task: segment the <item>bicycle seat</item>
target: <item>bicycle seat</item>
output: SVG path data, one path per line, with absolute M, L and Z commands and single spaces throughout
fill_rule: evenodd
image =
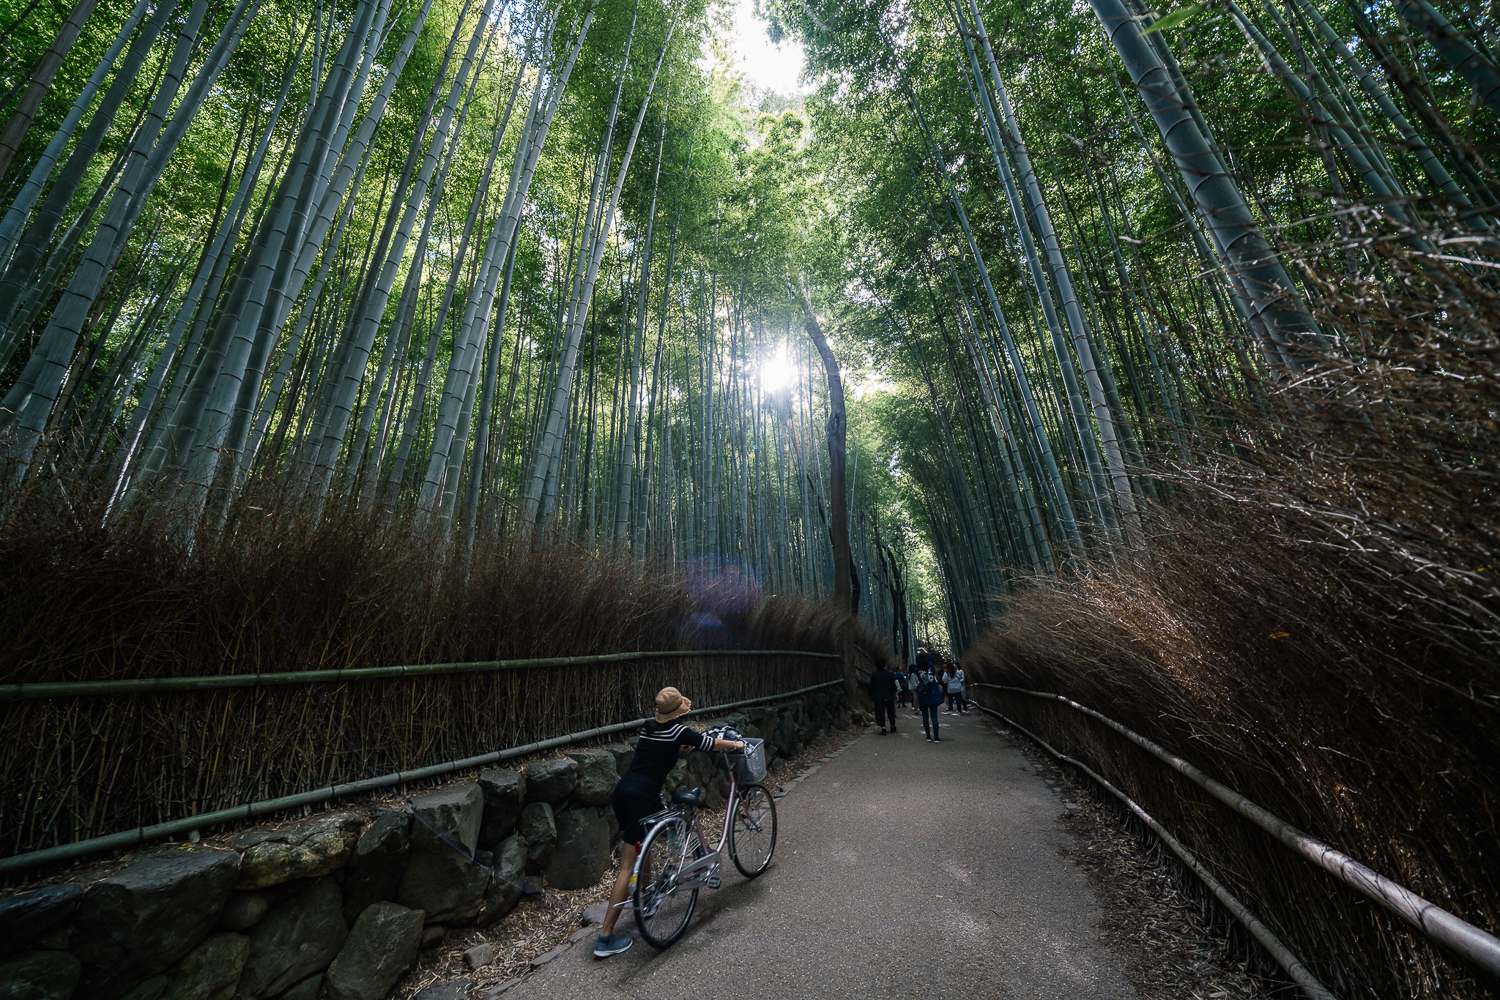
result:
M 701 788 L 694 788 L 689 790 L 678 790 L 671 795 L 670 802 L 674 805 L 687 805 L 696 806 L 700 805 Z

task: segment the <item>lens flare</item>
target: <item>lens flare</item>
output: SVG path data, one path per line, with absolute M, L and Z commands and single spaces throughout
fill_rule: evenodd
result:
M 787 358 L 785 346 L 781 346 L 776 353 L 762 358 L 759 365 L 760 384 L 764 392 L 771 394 L 781 391 L 791 385 L 797 376 L 797 369 L 794 363 Z

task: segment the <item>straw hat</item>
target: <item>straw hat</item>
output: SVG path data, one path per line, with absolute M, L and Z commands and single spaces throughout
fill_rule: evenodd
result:
M 690 711 L 693 703 L 675 687 L 666 687 L 657 693 L 655 700 L 655 719 L 660 723 L 666 723 L 683 715 Z

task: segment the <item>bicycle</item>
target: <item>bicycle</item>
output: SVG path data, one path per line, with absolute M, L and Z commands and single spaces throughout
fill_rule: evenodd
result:
M 702 789 L 674 792 L 667 808 L 641 820 L 647 831 L 630 876 L 630 897 L 638 927 L 646 941 L 660 950 L 679 940 L 693 914 L 700 888 L 719 888 L 721 881 L 720 871 L 725 848 L 738 871 L 747 878 L 755 878 L 767 870 L 776 846 L 777 824 L 774 798 L 761 783 L 765 774 L 764 740 L 745 739 L 746 751 L 721 751 L 721 763 L 736 758 L 730 770 L 730 788 L 720 842 L 710 851 L 706 848 L 697 813 Z M 720 739 L 743 739 L 731 730 L 709 731 Z

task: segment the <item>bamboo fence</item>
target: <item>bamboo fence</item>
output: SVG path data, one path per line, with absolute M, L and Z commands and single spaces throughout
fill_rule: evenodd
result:
M 1410 868 L 1411 858 L 1373 852 L 1364 857 L 1373 867 L 1389 872 L 1411 889 L 1368 877 L 1375 874 L 1293 827 L 1223 786 L 1220 795 L 1151 749 L 1157 746 L 1114 722 L 1055 695 L 1043 695 L 1013 686 L 978 682 L 1011 724 L 1084 764 L 1145 806 L 1236 896 L 1252 907 L 1269 928 L 1339 996 L 1387 994 L 1378 987 L 1399 979 L 1421 984 L 1408 995 L 1489 996 L 1499 951 L 1493 936 L 1426 901 L 1439 900 L 1480 925 L 1494 927 L 1488 902 L 1445 886 L 1442 871 Z M 1255 788 L 1256 798 L 1264 801 L 1264 775 L 1242 773 L 1214 755 L 1206 741 L 1195 750 L 1237 785 Z M 1447 933 L 1433 933 L 1440 918 L 1446 918 Z M 1356 831 L 1347 829 L 1339 840 L 1357 841 Z M 1408 903 L 1418 901 L 1400 913 L 1392 901 Z M 1469 961 L 1462 960 L 1438 942 L 1454 947 Z
M 20 854 L 109 833 L 393 772 L 409 770 L 638 717 L 646 711 L 656 690 L 671 683 L 703 704 L 721 704 L 760 698 L 840 677 L 838 657 L 811 652 L 716 650 L 567 658 L 483 665 L 452 664 L 442 673 L 224 688 L 121 691 L 108 696 L 59 691 L 48 697 L 8 698 L 0 714 L 0 857 Z

